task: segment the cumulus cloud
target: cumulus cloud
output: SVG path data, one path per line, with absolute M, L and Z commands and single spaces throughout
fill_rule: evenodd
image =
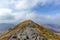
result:
M 60 0 L 0 0 L 0 4 L 4 6 L 10 5 L 11 6 L 15 6 L 17 8 L 21 8 L 19 7 L 23 8 L 32 7 L 37 5 L 38 4 L 43 5 L 52 3 L 58 5 L 60 5 Z
M 16 9 L 28 9 L 33 7 L 37 5 L 38 4 L 42 6 L 48 4 L 60 5 L 60 1 L 58 0 L 18 0 L 18 1 L 13 3 Z
M 41 12 L 40 14 L 36 13 L 33 11 L 32 13 L 31 8 L 35 7 L 38 4 L 42 6 L 44 5 L 53 3 L 54 5 L 60 5 L 60 1 L 59 0 L 0 0 L 0 22 L 2 22 L 2 21 L 7 21 L 8 22 L 8 18 L 11 22 L 14 20 L 14 22 L 23 19 L 25 20 L 25 19 L 39 20 L 40 22 L 45 22 L 45 23 L 50 21 L 50 22 L 53 22 L 55 20 L 55 21 L 58 21 L 59 18 L 58 16 L 54 16 L 49 14 L 49 15 L 43 15 Z M 10 15 L 9 17 L 8 15 Z M 44 21 L 44 20 L 46 20 Z M 15 12 L 16 11 L 16 12 Z M 58 17 L 58 18 L 57 17 Z M 56 18 L 57 18 L 57 19 Z M 10 19 L 11 19 L 11 20 Z M 56 20 L 55 19 L 56 19 Z
M 4 15 L 9 14 L 13 11 L 12 10 L 8 8 L 0 8 L 0 16 Z
M 0 3 L 0 7 L 11 7 L 17 9 L 29 9 L 37 5 L 38 4 L 40 4 L 42 6 L 47 4 L 60 5 L 60 0 L 1 0 Z
M 46 24 L 50 23 L 55 24 L 60 24 L 58 23 L 60 19 L 59 17 L 60 17 L 60 16 L 58 16 L 60 14 L 56 15 L 58 14 L 53 15 L 49 14 L 48 15 L 44 15 L 41 13 L 39 14 L 35 12 L 29 12 L 26 11 L 22 12 L 14 13 L 13 15 L 15 19 L 15 21 L 22 20 L 20 19 L 25 20 L 29 20 L 27 19 L 33 20 L 38 23 L 46 23 Z
M 12 17 L 8 16 L 11 15 L 12 10 L 8 8 L 0 8 L 0 22 L 4 22 L 2 21 L 14 18 L 11 16 Z
M 16 9 L 29 9 L 37 5 L 38 4 L 42 6 L 46 5 L 47 4 L 60 5 L 60 0 L 7 0 L 7 3 L 11 6 L 12 6 Z

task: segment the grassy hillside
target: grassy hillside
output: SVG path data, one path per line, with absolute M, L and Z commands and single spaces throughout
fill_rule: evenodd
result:
M 24 27 L 27 25 L 31 24 L 35 25 L 33 26 L 37 28 L 36 29 L 40 34 L 44 36 L 49 40 L 60 40 L 59 36 L 60 37 L 59 35 L 58 37 L 58 35 L 45 28 L 44 28 L 41 26 L 37 24 L 30 20 L 26 20 L 28 21 L 25 21 L 21 23 L 20 23 L 17 25 L 12 29 L 5 32 L 0 36 L 0 40 L 6 40 L 14 33 L 19 31 Z

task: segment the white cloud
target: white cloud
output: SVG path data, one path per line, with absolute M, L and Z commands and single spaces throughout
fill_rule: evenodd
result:
M 10 7 L 9 6 L 16 8 L 15 9 L 23 10 L 21 9 L 29 9 L 37 5 L 38 4 L 40 4 L 42 6 L 47 4 L 51 4 L 52 3 L 54 5 L 60 5 L 60 0 L 0 0 L 0 7 L 8 7 L 6 6 Z
M 31 8 L 35 6 L 37 2 L 36 0 L 18 0 L 18 1 L 14 3 L 14 5 L 16 8 L 17 9 L 27 9 Z
M 38 4 L 40 4 L 42 6 L 46 4 L 50 4 L 53 3 L 55 5 L 60 5 L 60 0 L 0 0 L 0 4 L 4 6 L 7 6 L 8 5 L 16 7 L 16 9 L 24 9 L 33 7 L 37 5 Z
M 18 1 L 13 0 L 12 2 L 11 0 L 11 4 L 13 4 L 16 9 L 28 9 L 33 7 L 37 5 L 38 4 L 40 4 L 42 7 L 44 5 L 53 3 L 55 5 L 60 5 L 60 1 L 58 0 L 16 0 Z
M 15 14 L 15 10 L 12 14 L 12 9 L 3 7 L 4 8 L 0 8 L 0 14 L 0 18 L 2 18 L 1 16 L 5 16 L 10 15 L 14 16 L 14 19 L 15 21 L 21 19 L 33 19 L 38 18 L 35 20 L 39 20 L 44 22 L 53 21 L 56 19 L 57 22 L 56 16 L 57 17 L 59 16 L 48 15 L 44 15 L 38 14 L 34 12 L 29 12 L 28 10 L 26 11 L 22 11 L 22 10 L 27 9 L 29 9 L 36 6 L 38 4 L 40 4 L 42 6 L 46 4 L 55 3 L 53 4 L 58 4 L 59 6 L 60 1 L 58 0 L 3 0 L 5 1 L 2 0 L 2 2 L 0 2 L 1 5 L 0 6 L 4 5 L 2 6 L 8 5 L 6 7 L 10 5 L 11 6 L 13 7 L 11 8 L 15 8 L 17 10 L 21 10 L 20 12 L 16 12 Z M 4 18 L 6 17 L 3 17 Z M 58 17 L 58 19 L 59 19 L 59 18 Z M 11 19 L 11 21 L 12 21 L 12 20 Z M 43 21 L 44 20 L 46 21 Z
M 50 1 L 46 0 L 19 0 L 16 2 L 14 2 L 14 7 L 15 5 L 16 9 L 28 9 L 33 7 L 37 5 L 37 4 L 44 5 L 48 2 Z
M 25 11 L 18 12 L 12 13 L 12 10 L 7 8 L 1 8 L 0 11 L 0 23 L 4 22 L 8 23 L 7 22 L 11 23 L 12 22 L 16 22 L 20 20 L 25 20 L 30 19 L 36 21 L 38 20 L 38 22 L 45 23 L 55 23 L 59 22 L 60 18 L 59 19 L 60 15 L 59 14 L 53 15 L 44 15 L 41 13 L 39 14 L 35 12 Z M 8 20 L 7 18 L 9 14 L 11 18 L 12 15 L 13 19 L 12 20 Z M 58 15 L 59 15 L 59 16 L 58 17 Z M 6 20 L 3 20 L 4 19 Z
M 12 14 L 15 18 L 15 20 L 24 19 L 26 17 L 26 13 L 28 12 L 17 12 Z
M 0 8 L 0 24 L 1 22 L 8 22 L 7 20 L 8 20 L 8 18 L 12 19 L 13 17 L 9 17 L 9 15 L 12 15 L 12 10 L 8 8 Z M 10 22 L 10 21 L 9 22 Z
M 11 9 L 7 8 L 0 8 L 0 16 L 9 14 L 13 11 Z
M 43 23 L 48 23 L 53 21 L 56 22 L 54 20 L 56 19 L 52 19 L 55 17 L 52 15 L 44 15 L 40 14 L 42 13 L 38 14 L 34 12 L 33 12 L 23 11 L 25 12 L 16 13 L 12 14 L 15 16 L 15 20 L 17 21 L 21 19 L 26 20 L 30 19 L 35 21 L 39 20 L 37 21 L 41 21 L 41 23 L 45 22 Z

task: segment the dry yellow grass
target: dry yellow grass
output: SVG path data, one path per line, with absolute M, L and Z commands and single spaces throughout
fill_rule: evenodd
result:
M 13 33 L 20 31 L 22 28 L 31 23 L 32 24 L 33 24 L 36 29 L 40 34 L 44 36 L 49 40 L 60 40 L 60 36 L 56 34 L 45 28 L 44 28 L 41 26 L 37 24 L 30 20 L 26 20 L 28 21 L 25 21 L 21 23 L 20 23 L 17 25 L 12 29 L 4 33 L 0 36 L 0 40 L 8 40 L 9 38 L 12 34 Z

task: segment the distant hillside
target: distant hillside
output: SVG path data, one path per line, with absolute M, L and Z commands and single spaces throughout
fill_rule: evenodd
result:
M 41 25 L 50 30 L 51 30 L 51 31 L 56 33 L 60 33 L 60 25 L 54 24 L 43 24 L 45 25 Z
M 10 28 L 14 26 L 14 24 L 10 23 L 0 23 L 0 33 L 4 31 L 9 29 Z

